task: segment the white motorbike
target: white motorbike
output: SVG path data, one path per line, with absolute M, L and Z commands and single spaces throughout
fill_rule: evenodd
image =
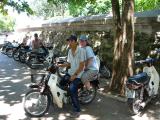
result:
M 133 76 L 128 79 L 126 83 L 126 90 L 127 102 L 129 109 L 129 111 L 133 114 L 137 114 L 150 102 L 157 96 L 158 96 L 159 80 L 160 80 L 159 75 L 155 68 L 153 64 L 156 60 L 157 59 L 150 58 L 149 59 L 138 61 L 141 64 L 145 64 L 147 65 L 143 67 L 143 72 Z
M 63 104 L 71 103 L 70 100 L 70 94 L 68 89 L 69 85 L 68 83 L 65 87 L 63 85 L 63 87 L 59 84 L 62 76 L 61 77 L 58 70 L 58 66 L 57 68 L 56 65 L 53 64 L 52 66 L 48 68 L 48 74 L 43 76 L 42 78 L 44 78 L 38 83 L 37 83 L 30 85 L 31 90 L 25 94 L 24 101 L 24 109 L 27 114 L 31 116 L 38 117 L 42 116 L 48 111 L 50 104 L 51 103 L 52 103 L 56 104 L 59 108 L 63 108 Z M 98 77 L 95 77 L 93 81 L 91 81 L 92 88 L 91 89 L 89 92 L 85 89 L 83 84 L 81 83 L 79 84 L 78 91 L 78 97 L 81 104 L 87 104 L 91 103 L 94 99 L 96 95 L 99 82 L 97 81 Z

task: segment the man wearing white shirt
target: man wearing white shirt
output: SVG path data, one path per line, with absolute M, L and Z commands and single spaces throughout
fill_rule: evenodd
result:
M 72 112 L 71 117 L 78 117 L 80 114 L 80 107 L 78 99 L 78 86 L 81 81 L 81 79 L 80 79 L 82 75 L 84 69 L 86 57 L 86 53 L 84 49 L 79 47 L 78 45 L 77 38 L 77 37 L 73 35 L 72 34 L 68 40 L 69 47 L 70 49 L 68 53 L 67 62 L 69 63 L 65 64 L 59 65 L 59 67 L 69 67 L 70 69 L 68 70 L 68 74 L 65 75 L 61 82 L 61 84 L 65 83 L 70 82 L 70 86 L 69 89 L 71 96 L 72 103 L 73 107 L 73 114 Z M 65 80 L 66 76 L 70 77 L 70 80 L 66 79 Z

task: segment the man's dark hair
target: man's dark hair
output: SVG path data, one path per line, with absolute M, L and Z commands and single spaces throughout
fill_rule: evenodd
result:
M 67 39 L 69 40 L 73 40 L 77 41 L 77 39 L 76 35 L 72 35 Z
M 34 37 L 38 37 L 38 34 L 36 33 L 35 32 Z

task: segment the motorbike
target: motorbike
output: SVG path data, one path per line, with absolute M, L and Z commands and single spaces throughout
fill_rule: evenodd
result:
M 13 52 L 16 50 L 19 45 L 18 43 L 13 43 L 9 46 L 7 46 L 6 51 L 6 55 L 11 58 L 13 56 Z
M 6 56 L 6 51 L 8 47 L 9 49 L 12 45 L 12 43 L 8 41 L 5 41 L 5 42 L 1 49 L 1 53 L 5 54 Z
M 23 47 L 19 47 L 21 48 L 17 51 L 18 52 L 15 54 L 19 56 L 18 57 L 17 60 L 18 58 L 21 63 L 26 63 L 28 57 L 32 50 L 31 50 L 29 46 L 25 46 Z M 17 56 L 15 56 L 16 58 Z
M 48 74 L 44 75 L 43 76 L 41 81 L 39 82 L 35 82 L 35 84 L 31 84 L 30 87 L 31 88 L 30 91 L 25 94 L 24 101 L 24 109 L 27 114 L 34 117 L 39 117 L 45 115 L 45 114 L 48 110 L 51 103 L 55 104 L 56 105 L 60 108 L 63 108 L 63 105 L 66 104 L 70 104 L 71 102 L 71 100 L 69 90 L 69 84 L 67 84 L 64 88 L 64 86 L 62 87 L 60 83 L 61 79 L 62 76 L 59 73 L 58 67 L 54 64 L 52 64 L 51 67 L 48 68 Z M 81 104 L 88 104 L 92 102 L 95 99 L 97 91 L 98 85 L 98 76 L 91 81 L 92 89 L 91 87 L 90 91 L 88 95 L 88 89 L 87 91 L 82 83 L 79 84 L 78 89 L 78 98 Z
M 140 113 L 145 107 L 148 103 L 152 101 L 158 96 L 159 80 L 160 80 L 159 75 L 154 66 L 154 64 L 157 60 L 158 59 L 148 58 L 147 59 L 138 61 L 136 61 L 136 64 L 142 64 L 143 66 L 143 70 L 142 72 L 132 76 L 128 78 L 128 80 L 126 82 L 126 91 L 127 103 L 130 113 L 134 115 Z
M 40 53 L 34 52 L 32 52 L 30 53 L 28 58 L 26 62 L 29 67 L 33 69 L 44 68 L 46 68 L 52 63 L 53 59 L 52 59 L 54 55 L 53 51 L 53 47 L 47 47 L 47 49 L 45 48 L 43 46 L 43 49 L 45 49 L 45 53 L 44 51 Z
M 107 79 L 111 78 L 112 74 L 112 73 L 108 66 L 106 66 L 102 59 L 99 59 L 101 58 L 97 55 L 95 56 L 96 58 L 96 60 L 98 64 L 99 70 L 99 74 L 101 78 L 106 78 Z
M 99 74 L 100 78 L 104 78 L 109 79 L 112 77 L 112 72 L 110 68 L 109 69 L 108 65 L 106 65 L 103 59 L 102 60 L 102 56 L 101 58 L 98 54 L 100 51 L 99 52 L 100 48 L 99 47 L 95 47 L 97 48 L 94 48 L 94 52 L 96 60 L 98 64 L 99 70 Z
M 19 61 L 19 55 L 20 51 L 24 49 L 28 49 L 28 46 L 24 46 L 24 44 L 22 43 L 17 46 L 19 47 L 16 47 L 16 48 L 13 52 L 12 56 L 15 61 Z

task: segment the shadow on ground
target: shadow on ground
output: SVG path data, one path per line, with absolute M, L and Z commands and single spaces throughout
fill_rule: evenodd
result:
M 23 108 L 23 103 L 22 101 L 25 94 L 28 90 L 27 86 L 30 82 L 30 69 L 24 64 L 15 61 L 11 58 L 9 58 L 6 56 L 2 54 L 0 54 L 0 107 L 1 105 L 0 114 L 0 119 L 5 120 L 31 120 L 29 119 L 36 120 L 70 120 L 72 119 L 68 116 L 72 108 L 71 105 L 65 105 L 63 109 L 60 109 L 55 106 L 51 106 L 47 114 L 43 117 L 37 118 L 33 118 L 29 116 L 26 115 Z M 81 105 L 81 110 L 82 108 L 81 116 L 76 120 L 135 120 L 139 119 L 143 120 L 159 120 L 160 118 L 160 104 L 159 100 L 156 104 L 152 104 L 146 107 L 146 109 L 143 113 L 143 114 L 135 116 L 130 116 L 130 115 L 128 111 L 126 103 L 121 102 L 111 98 L 109 98 L 101 94 L 98 94 L 95 100 L 91 104 L 87 105 Z M 103 80 L 105 81 L 100 81 L 104 84 L 108 81 Z M 104 87 L 105 85 L 101 85 L 101 87 Z

